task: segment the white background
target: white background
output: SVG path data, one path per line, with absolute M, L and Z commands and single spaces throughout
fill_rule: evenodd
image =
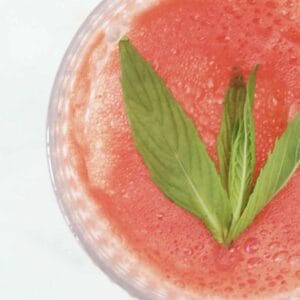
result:
M 111 282 L 101 271 L 96 268 L 72 236 L 61 215 L 51 188 L 46 161 L 45 138 L 46 115 L 50 92 L 60 61 L 73 35 L 89 13 L 98 4 L 100 0 L 0 0 L 0 192 L 0 300 L 22 300 L 101 299 L 126 300 L 131 299 L 126 292 Z

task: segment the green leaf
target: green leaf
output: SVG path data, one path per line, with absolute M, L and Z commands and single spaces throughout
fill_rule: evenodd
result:
M 122 88 L 128 116 L 136 146 L 150 172 L 152 180 L 169 199 L 198 217 L 204 222 L 218 242 L 223 243 L 231 221 L 231 210 L 229 200 L 220 180 L 214 164 L 198 134 L 192 120 L 188 117 L 165 84 L 149 63 L 145 61 L 132 45 L 128 39 L 122 39 L 120 43 L 121 71 L 122 75 Z
M 230 233 L 228 240 L 231 241 L 235 240 L 239 235 L 242 232 L 250 225 L 258 214 L 271 200 L 287 183 L 299 166 L 300 162 L 300 114 L 298 114 L 288 125 L 286 130 L 276 142 L 273 151 L 269 156 L 265 165 L 261 171 L 252 194 L 249 199 L 248 203 L 241 217 Z
M 251 74 L 247 85 L 246 96 L 246 102 L 243 109 L 243 114 L 237 122 L 236 129 L 233 139 L 233 145 L 230 159 L 228 188 L 229 190 L 229 197 L 231 204 L 233 215 L 232 226 L 236 223 L 247 203 L 248 198 L 250 194 L 253 180 L 253 176 L 255 164 L 256 149 L 255 148 L 255 131 L 253 115 L 253 107 L 255 86 L 255 82 L 257 67 L 256 67 Z
M 217 144 L 217 151 L 219 163 L 219 167 L 222 184 L 228 193 L 228 181 L 229 167 L 232 148 L 233 135 L 235 130 L 237 126 L 237 122 L 240 118 L 243 113 L 246 96 L 246 88 L 241 74 L 235 74 L 231 81 L 230 87 L 228 88 L 223 105 L 223 111 L 220 130 L 218 137 Z

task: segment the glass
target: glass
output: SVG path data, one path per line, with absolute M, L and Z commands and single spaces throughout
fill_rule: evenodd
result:
M 50 173 L 53 186 L 61 210 L 72 232 L 97 266 L 103 271 L 115 282 L 128 291 L 131 295 L 140 299 L 168 299 L 181 300 L 206 299 L 204 295 L 196 295 L 168 282 L 163 281 L 145 266 L 131 253 L 127 250 L 125 244 L 112 231 L 109 224 L 96 206 L 87 196 L 80 192 L 80 188 L 74 184 L 74 173 L 66 161 L 67 151 L 65 137 L 67 129 L 65 118 L 68 108 L 69 99 L 68 92 L 74 82 L 74 78 L 81 59 L 90 42 L 102 31 L 105 33 L 106 38 L 102 40 L 104 52 L 108 55 L 110 50 L 126 32 L 129 25 L 128 21 L 137 13 L 158 0 L 103 0 L 90 15 L 78 31 L 70 45 L 63 59 L 55 81 L 51 96 L 48 114 L 47 131 L 47 151 Z M 282 295 L 277 299 L 299 299 L 299 289 L 292 295 Z

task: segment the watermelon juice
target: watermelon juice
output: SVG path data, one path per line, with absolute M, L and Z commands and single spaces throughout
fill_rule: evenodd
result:
M 248 298 L 259 299 L 292 292 L 300 287 L 300 174 L 299 169 L 285 187 L 258 216 L 250 227 L 229 247 L 218 245 L 201 221 L 166 198 L 150 179 L 149 173 L 141 157 L 135 148 L 124 106 L 120 83 L 120 69 L 117 45 L 110 52 L 107 62 L 99 75 L 98 62 L 102 61 L 104 33 L 100 33 L 90 44 L 82 57 L 71 92 L 67 120 L 67 141 L 70 164 L 78 179 L 77 183 L 99 208 L 112 227 L 115 234 L 121 238 L 129 250 L 158 277 L 200 295 L 210 295 L 233 299 Z M 216 140 L 220 125 L 223 98 L 234 67 L 240 68 L 247 78 L 254 65 L 259 64 L 254 112 L 257 141 L 256 177 L 273 147 L 276 138 L 284 132 L 288 122 L 300 109 L 300 6 L 296 0 L 268 1 L 236 0 L 232 1 L 216 0 L 164 0 L 154 5 L 141 13 L 132 21 L 128 35 L 141 54 L 151 63 L 186 111 L 192 118 L 211 156 L 217 164 L 216 149 Z

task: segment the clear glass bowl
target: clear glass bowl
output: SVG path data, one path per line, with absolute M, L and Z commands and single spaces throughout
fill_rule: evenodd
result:
M 115 47 L 120 37 L 125 34 L 128 29 L 133 16 L 158 0 L 103 0 L 90 15 L 78 31 L 70 45 L 64 57 L 57 75 L 51 96 L 48 115 L 47 130 L 47 153 L 51 178 L 59 205 L 66 220 L 73 233 L 97 266 L 102 270 L 115 282 L 128 291 L 131 295 L 140 299 L 170 299 L 174 300 L 215 299 L 220 298 L 204 295 L 197 295 L 169 282 L 163 281 L 136 257 L 128 251 L 123 241 L 114 234 L 109 224 L 101 212 L 85 194 L 80 189 L 75 183 L 76 175 L 68 163 L 68 150 L 65 142 L 67 129 L 66 116 L 69 106 L 69 92 L 74 82 L 75 75 L 81 59 L 89 44 L 100 32 L 104 32 L 106 37 L 103 41 L 103 48 L 108 56 L 110 49 Z M 277 299 L 299 299 L 299 290 L 293 295 L 281 295 Z

